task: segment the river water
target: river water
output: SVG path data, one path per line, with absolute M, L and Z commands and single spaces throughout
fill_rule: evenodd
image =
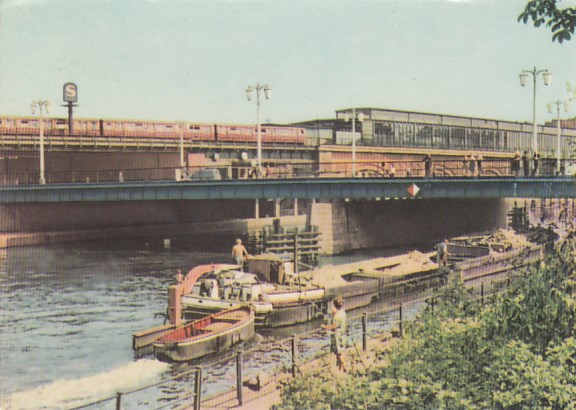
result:
M 136 358 L 131 346 L 132 333 L 161 324 L 163 319 L 153 316 L 166 311 L 167 287 L 174 282 L 175 272 L 180 268 L 184 273 L 197 264 L 229 261 L 229 253 L 202 251 L 191 249 L 153 249 L 145 245 L 121 244 L 113 249 L 94 243 L 72 244 L 8 249 L 0 251 L 0 409 L 55 409 L 70 408 L 163 380 L 192 369 L 199 364 L 166 364 L 147 356 Z M 161 408 L 191 389 L 192 376 L 160 388 L 150 389 L 123 402 L 122 408 Z M 212 394 L 235 387 L 234 359 L 222 364 L 221 357 L 204 359 L 199 363 L 205 367 L 203 394 Z M 265 353 L 247 355 L 246 375 L 256 372 L 267 363 L 282 362 L 289 366 L 289 347 L 267 348 Z M 321 263 L 344 263 L 372 257 L 388 256 L 405 250 L 375 250 L 350 255 L 323 259 Z M 269 344 L 290 334 L 306 329 L 283 329 L 262 335 L 241 348 L 248 350 Z M 326 349 L 328 341 L 324 335 L 309 335 L 307 347 L 302 351 Z M 114 408 L 114 401 L 109 402 L 90 408 Z

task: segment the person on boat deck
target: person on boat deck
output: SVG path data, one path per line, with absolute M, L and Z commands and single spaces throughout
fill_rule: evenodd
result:
M 336 363 L 339 370 L 346 372 L 346 368 L 345 359 L 343 355 L 345 346 L 346 324 L 346 313 L 344 307 L 344 302 L 342 296 L 337 296 L 333 301 L 333 305 L 331 313 L 331 318 L 329 324 L 322 324 L 321 327 L 326 330 L 331 331 L 331 352 L 335 354 L 336 358 Z
M 236 243 L 233 247 L 232 249 L 232 253 L 233 263 L 239 265 L 241 270 L 243 271 L 244 258 L 249 258 L 250 256 L 247 251 L 243 244 L 241 239 L 236 239 Z
M 217 280 L 213 279 L 211 280 L 210 289 L 210 298 L 215 299 L 219 299 L 219 288 Z
M 448 243 L 449 243 L 448 239 L 445 239 L 444 241 L 437 245 L 437 264 L 440 266 L 446 266 L 447 264 L 449 252 L 448 251 Z

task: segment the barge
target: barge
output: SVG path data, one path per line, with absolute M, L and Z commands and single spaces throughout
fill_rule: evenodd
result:
M 222 310 L 248 306 L 254 311 L 254 323 L 257 328 L 269 328 L 293 325 L 319 318 L 328 313 L 331 300 L 337 296 L 343 296 L 347 310 L 365 307 L 377 299 L 402 292 L 409 286 L 428 287 L 439 287 L 454 279 L 460 280 L 466 285 L 472 286 L 475 282 L 504 275 L 521 266 L 538 262 L 543 256 L 543 246 L 529 243 L 523 236 L 507 231 L 499 231 L 493 234 L 471 237 L 453 238 L 448 245 L 449 266 L 440 268 L 436 261 L 436 252 L 423 253 L 416 251 L 393 257 L 378 258 L 336 266 L 331 265 L 300 272 L 295 271 L 293 263 L 282 259 L 276 255 L 262 255 L 249 258 L 243 267 L 229 264 L 199 265 L 183 276 L 179 274 L 178 283 L 169 287 L 169 304 L 168 313 L 170 324 L 165 326 L 165 333 L 170 331 L 184 321 L 193 321 Z M 162 334 L 161 327 L 133 334 L 133 345 L 135 349 L 148 345 Z

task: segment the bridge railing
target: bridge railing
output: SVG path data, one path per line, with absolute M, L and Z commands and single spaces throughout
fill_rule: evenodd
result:
M 561 160 L 559 168 L 555 159 L 545 158 L 539 161 L 537 170 L 534 172 L 534 163 L 530 160 L 525 169 L 522 161 L 518 161 L 515 167 L 508 158 L 482 160 L 470 159 L 460 159 L 432 160 L 428 168 L 424 160 L 370 161 L 336 161 L 319 163 L 266 165 L 259 172 L 256 167 L 217 165 L 212 166 L 178 167 L 108 168 L 104 165 L 100 168 L 57 171 L 46 170 L 45 179 L 47 184 L 72 183 L 117 183 L 141 181 L 208 181 L 233 180 L 312 178 L 408 178 L 485 177 L 512 176 L 540 176 L 573 175 L 576 170 L 576 164 L 568 160 Z M 0 186 L 33 185 L 39 184 L 39 170 L 27 172 L 0 171 Z

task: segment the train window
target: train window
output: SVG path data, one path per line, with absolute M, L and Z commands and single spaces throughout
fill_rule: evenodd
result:
M 189 125 L 189 130 L 194 131 L 200 131 L 200 126 L 196 125 Z

